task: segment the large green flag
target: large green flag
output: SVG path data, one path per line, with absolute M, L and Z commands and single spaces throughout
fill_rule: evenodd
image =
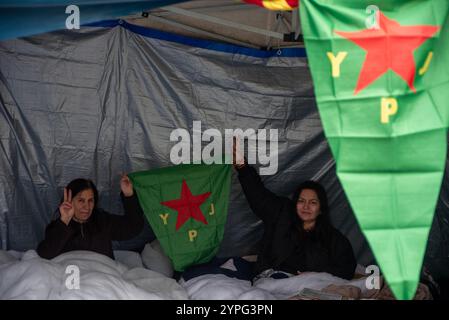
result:
M 209 165 L 202 164 L 198 165 L 182 165 L 129 174 L 145 215 L 161 244 L 166 254 L 171 258 L 175 270 L 184 271 L 188 266 L 207 262 L 216 255 L 223 236 L 227 216 L 231 171 L 231 166 L 215 164 Z
M 302 0 L 300 14 L 307 53 L 314 82 L 316 96 L 323 127 L 337 165 L 337 173 L 361 227 L 392 290 L 398 299 L 413 299 L 417 287 L 428 236 L 442 180 L 447 148 L 447 128 L 449 124 L 449 1 L 445 0 Z

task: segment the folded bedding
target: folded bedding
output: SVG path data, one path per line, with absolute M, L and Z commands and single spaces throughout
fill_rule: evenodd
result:
M 79 299 L 104 299 L 111 300 L 134 299 L 188 299 L 186 291 L 173 279 L 169 278 L 158 272 L 139 267 L 138 259 L 132 259 L 132 255 L 120 255 L 128 260 L 129 265 L 113 260 L 106 256 L 91 251 L 75 251 L 64 253 L 50 260 L 40 258 L 34 250 L 30 250 L 18 258 L 4 251 L 0 255 L 0 299 L 48 299 L 52 300 Z

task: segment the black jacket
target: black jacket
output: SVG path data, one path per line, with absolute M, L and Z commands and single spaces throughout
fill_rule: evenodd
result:
M 255 169 L 247 165 L 238 170 L 239 179 L 246 197 L 252 210 L 264 223 L 264 234 L 262 240 L 262 248 L 256 264 L 256 274 L 270 268 L 291 273 L 311 271 L 318 272 L 326 272 L 345 279 L 351 279 L 355 273 L 356 262 L 350 242 L 336 229 L 331 226 L 327 235 L 328 245 L 324 245 L 313 232 L 300 240 L 297 228 L 297 220 L 295 203 L 290 199 L 278 196 L 265 188 Z
M 67 226 L 60 218 L 51 222 L 47 227 L 45 233 L 45 239 L 38 245 L 37 252 L 42 258 L 51 259 L 65 252 L 76 250 L 84 250 L 93 251 L 108 256 L 113 259 L 112 240 L 127 240 L 139 234 L 143 227 L 143 212 L 139 204 L 136 194 L 130 197 L 125 197 L 121 192 L 121 197 L 124 208 L 125 214 L 121 216 L 108 213 L 101 209 L 94 209 L 87 222 L 81 224 L 72 219 Z

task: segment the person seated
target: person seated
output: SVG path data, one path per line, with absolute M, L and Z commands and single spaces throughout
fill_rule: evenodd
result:
M 41 258 L 51 259 L 63 253 L 75 250 L 84 250 L 93 251 L 114 258 L 112 247 L 112 240 L 127 240 L 139 234 L 144 224 L 143 213 L 136 194 L 133 189 L 132 183 L 127 175 L 123 175 L 120 181 L 121 191 L 121 197 L 125 212 L 123 216 L 111 214 L 97 207 L 98 201 L 98 192 L 96 186 L 91 180 L 81 179 L 76 179 L 70 182 L 64 190 L 63 200 L 59 207 L 60 217 L 49 224 L 46 228 L 44 240 L 37 246 L 37 252 Z
M 329 211 L 328 202 L 325 190 L 320 184 L 314 181 L 305 181 L 297 187 L 293 200 L 275 195 L 265 187 L 255 169 L 247 164 L 242 156 L 236 155 L 236 143 L 233 145 L 234 166 L 238 173 L 238 178 L 251 209 L 264 222 L 264 234 L 262 240 L 262 248 L 259 254 L 255 268 L 255 274 L 262 274 L 266 273 L 269 277 L 278 278 L 286 277 L 304 272 L 326 272 L 344 279 L 352 279 L 356 268 L 356 261 L 351 244 L 345 236 L 332 226 L 329 217 Z

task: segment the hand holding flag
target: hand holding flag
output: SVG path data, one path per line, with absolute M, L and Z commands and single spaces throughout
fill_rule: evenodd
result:
M 243 154 L 243 150 L 241 150 L 240 139 L 239 137 L 235 137 L 234 135 L 233 140 L 233 166 L 237 169 L 239 169 L 245 166 L 245 160 Z
M 128 176 L 124 173 L 122 173 L 120 181 L 120 184 L 121 190 L 126 197 L 128 197 L 133 196 L 134 192 L 133 189 L 133 185 L 131 181 Z

